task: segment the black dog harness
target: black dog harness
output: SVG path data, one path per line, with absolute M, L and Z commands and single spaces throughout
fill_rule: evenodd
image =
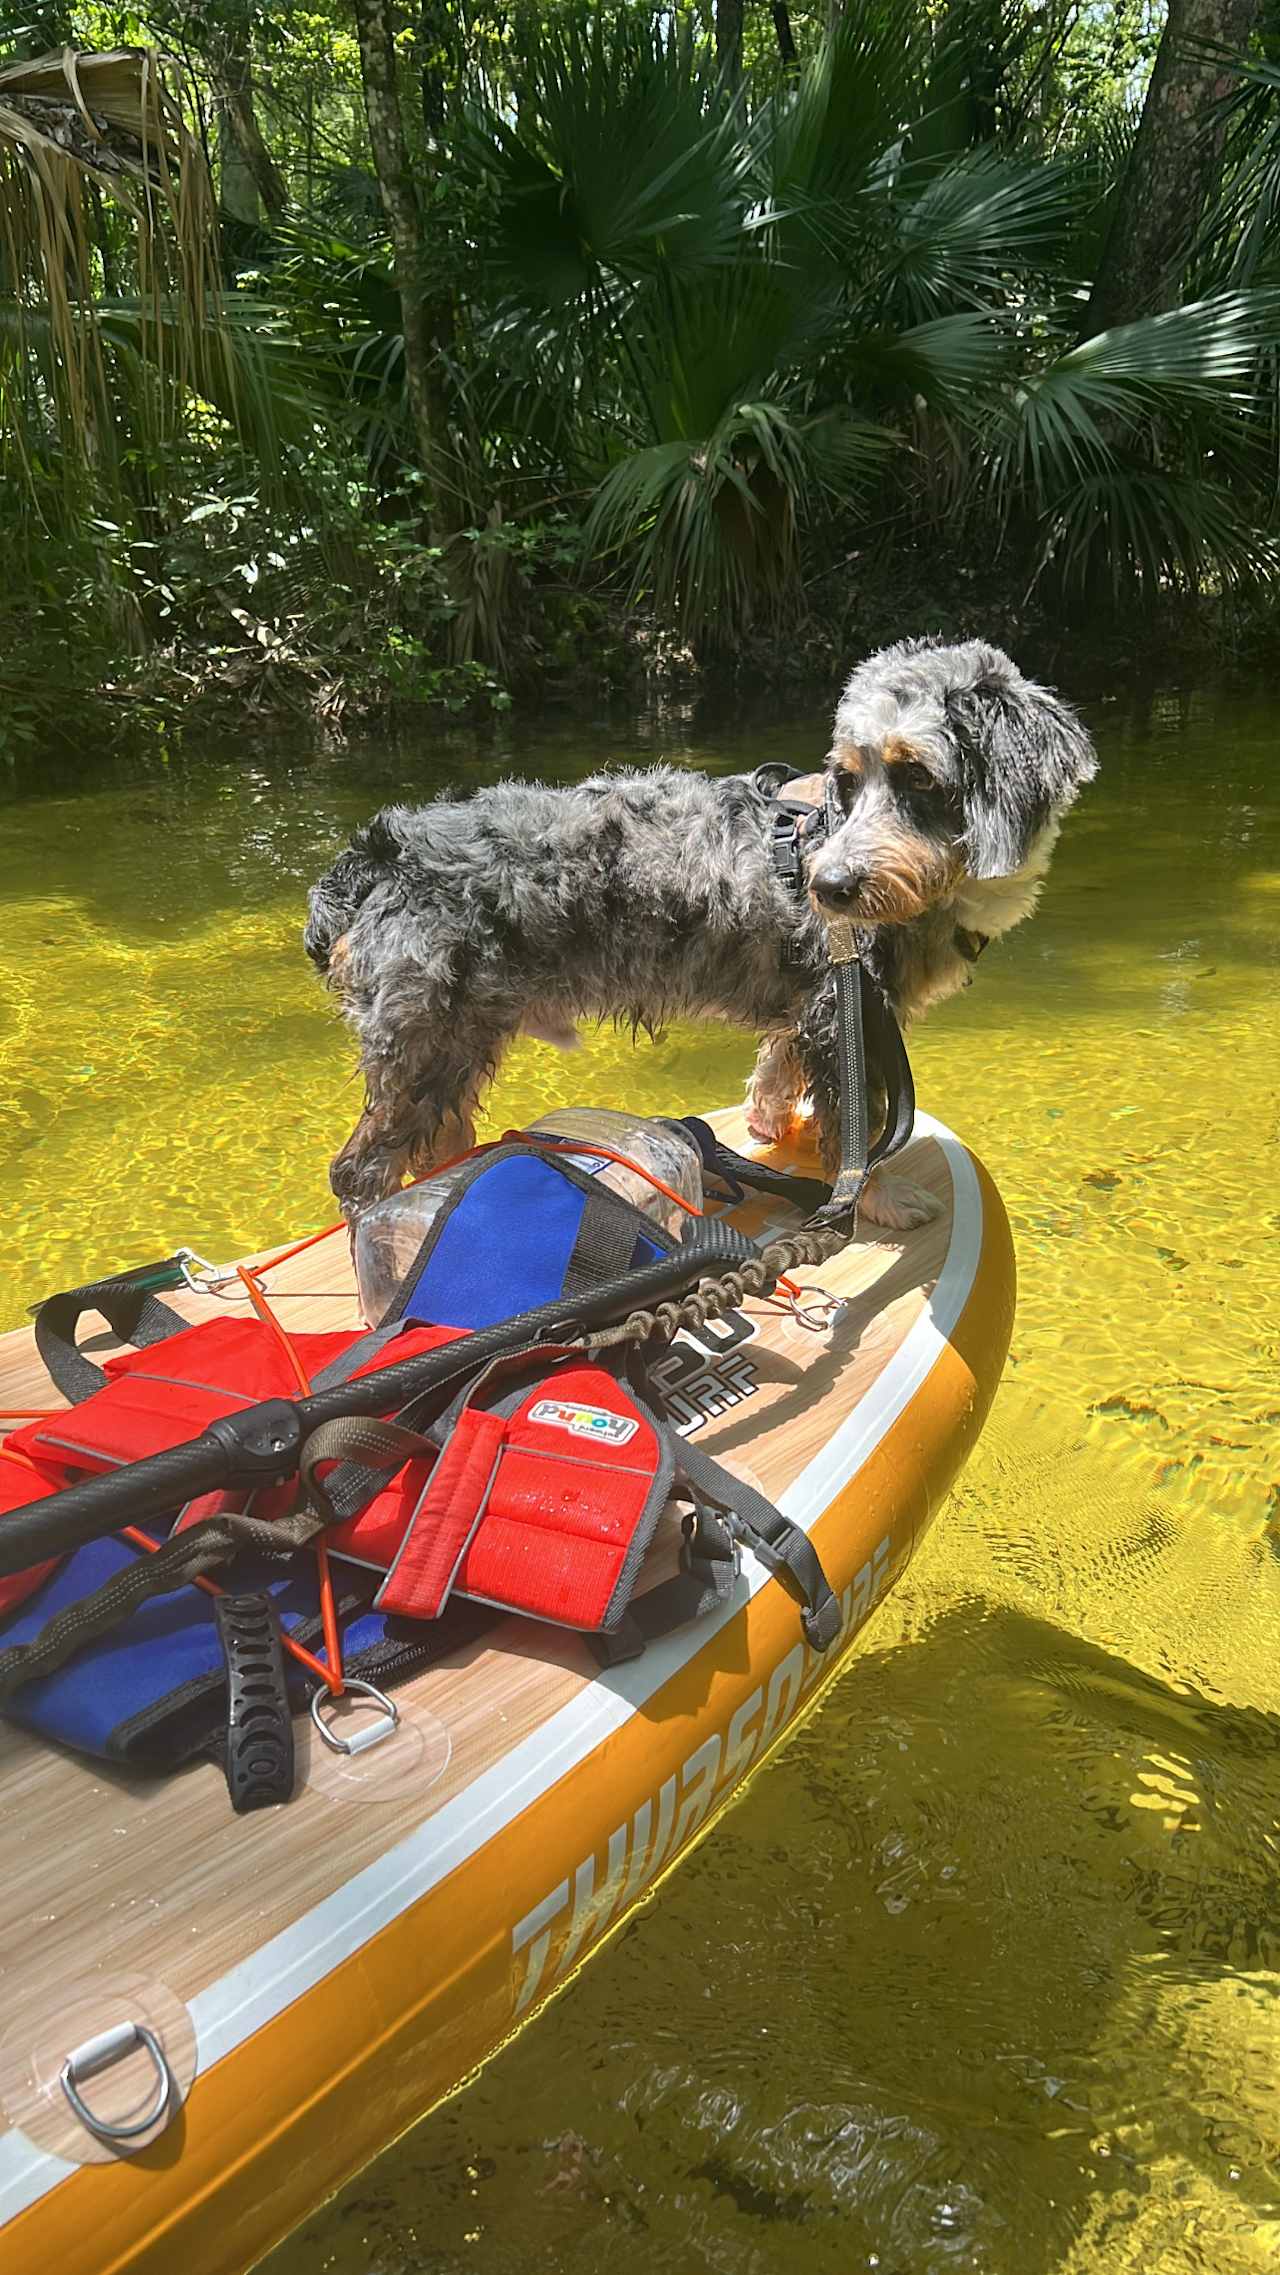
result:
M 829 1200 L 808 1221 L 815 1227 L 855 1231 L 860 1198 L 872 1169 L 902 1149 L 912 1133 L 915 1111 L 914 1082 L 902 1034 L 886 997 L 861 958 L 855 926 L 835 918 L 826 922 L 826 943 L 835 989 L 840 1082 L 841 1161 Z M 770 806 L 772 859 L 777 874 L 799 904 L 807 891 L 807 856 L 838 829 L 842 819 L 833 786 L 828 782 L 823 807 L 788 800 L 781 794 L 787 783 L 803 778 L 799 770 L 778 761 L 757 768 L 751 781 Z M 886 1123 L 873 1143 L 870 1138 L 866 1069 L 868 1039 L 887 1092 Z M 804 955 L 798 939 L 793 954 Z

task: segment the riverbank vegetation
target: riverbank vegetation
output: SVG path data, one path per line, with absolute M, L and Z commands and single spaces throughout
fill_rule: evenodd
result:
M 711 8 L 482 8 L 467 0 L 155 0 L 141 15 L 88 0 L 46 0 L 9 38 L 0 80 L 0 748 L 13 752 L 223 712 L 237 720 L 374 718 L 423 703 L 457 710 L 623 683 L 639 672 L 826 672 L 897 630 L 982 624 L 1035 644 L 1051 627 L 1131 655 L 1162 635 L 1259 645 L 1272 636 L 1280 440 L 1280 65 L 1256 0 L 1120 0 L 1102 12 L 1074 0 L 852 0 L 829 11 L 723 0 Z

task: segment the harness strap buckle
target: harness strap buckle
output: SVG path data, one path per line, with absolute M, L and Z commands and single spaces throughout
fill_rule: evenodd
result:
M 741 1547 L 732 1527 L 723 1514 L 694 1494 L 691 1507 L 682 1518 L 681 1570 L 694 1574 L 717 1564 L 728 1564 L 735 1580 L 743 1569 Z

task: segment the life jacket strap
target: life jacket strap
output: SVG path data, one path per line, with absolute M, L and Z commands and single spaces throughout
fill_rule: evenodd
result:
M 40 1304 L 34 1316 L 34 1337 L 39 1354 L 55 1386 L 71 1404 L 78 1404 L 105 1387 L 109 1379 L 105 1371 L 88 1358 L 76 1339 L 79 1322 L 85 1311 L 99 1312 L 120 1340 L 142 1350 L 188 1329 L 190 1323 L 160 1301 L 154 1291 L 157 1287 L 176 1288 L 184 1283 L 180 1260 L 171 1257 L 57 1293 Z
M 811 1540 L 756 1487 L 725 1468 L 697 1445 L 681 1440 L 679 1448 L 679 1465 L 686 1480 L 724 1517 L 735 1539 L 753 1552 L 800 1606 L 802 1631 L 815 1650 L 824 1651 L 839 1638 L 842 1623 L 839 1603 Z
M 698 1501 L 685 1513 L 679 1572 L 635 1597 L 622 1619 L 612 1629 L 592 1635 L 590 1641 L 601 1666 L 610 1667 L 638 1658 L 649 1643 L 714 1612 L 731 1599 L 741 1570 L 741 1555 L 731 1527 L 722 1516 Z

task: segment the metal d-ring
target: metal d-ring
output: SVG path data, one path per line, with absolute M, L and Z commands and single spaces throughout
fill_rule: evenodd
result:
M 845 1300 L 819 1287 L 801 1283 L 788 1298 L 790 1312 L 796 1323 L 810 1332 L 825 1333 L 832 1329 L 845 1308 Z M 806 1304 L 800 1301 L 801 1296 L 817 1299 Z
M 369 1682 L 345 1677 L 342 1695 L 359 1695 L 383 1709 L 382 1718 L 365 1726 L 349 1739 L 342 1737 L 324 1721 L 321 1711 L 322 1702 L 336 1695 L 324 1686 L 317 1687 L 310 1699 L 311 1718 L 321 1738 L 332 1750 L 349 1757 L 362 1753 L 392 1735 L 399 1723 L 399 1711 L 395 1703 Z
M 175 2078 L 161 2044 L 151 2028 L 129 2020 L 103 2032 L 70 2051 L 59 2073 L 59 2081 L 74 2115 L 91 2134 L 107 2143 L 128 2142 L 150 2132 L 170 2111 L 180 2098 Z M 106 2070 L 139 2044 L 149 2054 L 157 2075 L 157 2088 L 151 2103 L 143 2113 L 131 2119 L 112 2120 L 94 2113 L 79 2094 L 78 2085 Z

